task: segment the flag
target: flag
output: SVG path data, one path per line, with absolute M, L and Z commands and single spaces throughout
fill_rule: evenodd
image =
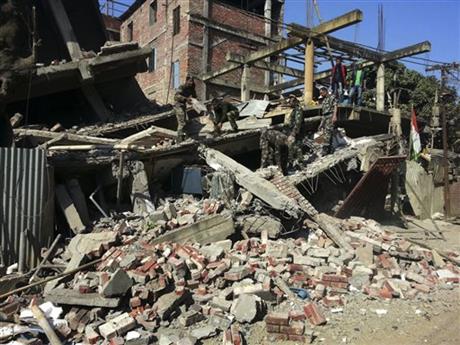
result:
M 415 109 L 412 109 L 411 123 L 410 136 L 410 145 L 411 159 L 417 159 L 421 151 L 421 143 L 420 138 Z

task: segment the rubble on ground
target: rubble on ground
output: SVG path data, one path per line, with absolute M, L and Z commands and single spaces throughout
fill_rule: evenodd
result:
M 122 218 L 111 230 L 99 228 L 101 232 L 77 235 L 60 257 L 65 258 L 80 252 L 86 256 L 79 264 L 88 260 L 103 259 L 92 268 L 77 273 L 69 280 L 60 282 L 42 296 L 44 302 L 40 306 L 59 335 L 76 343 L 82 342 L 94 344 L 104 341 L 137 345 L 144 334 L 154 334 L 160 343 L 177 344 L 194 344 L 199 340 L 221 333 L 226 344 L 238 344 L 245 331 L 237 326 L 261 320 L 265 320 L 268 339 L 309 342 L 322 325 L 327 324 L 328 316 L 346 305 L 349 296 L 362 293 L 371 299 L 417 299 L 421 296 L 449 286 L 459 286 L 460 270 L 449 259 L 458 260 L 458 253 L 449 253 L 443 258 L 438 252 L 426 249 L 412 243 L 397 234 L 383 229 L 377 222 L 356 217 L 344 220 L 335 219 L 337 227 L 342 231 L 353 249 L 349 251 L 335 246 L 321 229 L 310 229 L 308 237 L 268 239 L 268 230 L 262 230 L 262 236 L 233 241 L 225 240 L 209 244 L 164 242 L 157 244 L 150 243 L 156 228 L 182 216 L 183 210 L 165 202 L 161 211 L 165 213 L 164 217 L 147 217 L 150 229 L 137 219 Z M 30 295 L 20 297 L 10 296 L 0 307 L 1 314 L 4 321 L 19 319 L 21 326 L 12 324 L 2 326 L 2 339 L 28 339 L 40 336 L 27 305 Z M 194 208 L 195 214 L 203 212 L 199 203 L 182 202 L 184 209 Z

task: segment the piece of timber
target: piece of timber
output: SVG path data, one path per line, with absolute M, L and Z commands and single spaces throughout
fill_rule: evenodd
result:
M 165 138 L 170 138 L 172 139 L 177 137 L 177 132 L 167 129 L 155 126 L 151 126 L 151 127 L 147 129 L 120 140 L 120 142 L 115 145 L 115 148 L 123 147 L 124 145 L 128 145 L 134 144 L 142 146 L 144 144 L 152 146 L 152 140 L 155 140 L 156 142 Z
M 60 137 L 64 135 L 62 139 L 63 143 L 77 143 L 90 144 L 113 145 L 119 141 L 115 139 L 102 138 L 90 136 L 68 133 L 53 132 L 49 131 L 28 129 L 23 129 L 14 129 L 15 136 L 22 137 L 32 137 L 38 141 L 43 142 Z
M 201 146 L 199 149 L 200 153 L 205 157 L 207 164 L 215 170 L 226 170 L 231 172 L 235 177 L 237 183 L 273 208 L 287 213 L 295 217 L 299 216 L 300 208 L 294 200 L 286 196 L 279 191 L 274 184 L 264 179 L 226 155 L 216 150 Z
M 120 298 L 106 298 L 102 296 L 98 293 L 88 293 L 82 294 L 78 291 L 72 290 L 73 289 L 56 288 L 45 294 L 44 298 L 48 301 L 56 304 L 73 305 L 93 307 L 114 308 L 118 307 L 120 303 Z
M 202 244 L 206 244 L 226 239 L 235 232 L 235 226 L 232 217 L 229 215 L 212 215 L 193 224 L 184 226 L 180 228 L 170 231 L 154 239 L 150 243 L 154 244 L 166 242 L 182 243 L 191 242 L 196 242 Z
M 251 64 L 257 61 L 276 54 L 303 43 L 305 39 L 302 37 L 289 37 L 291 38 L 284 39 L 277 43 L 261 49 L 245 57 L 244 63 L 232 63 L 228 64 L 221 69 L 217 71 L 206 73 L 202 75 L 202 80 L 205 81 L 212 79 L 235 70 L 245 64 Z M 341 16 L 321 24 L 311 29 L 311 37 L 329 33 L 359 22 L 362 20 L 362 12 L 359 10 L 355 10 Z

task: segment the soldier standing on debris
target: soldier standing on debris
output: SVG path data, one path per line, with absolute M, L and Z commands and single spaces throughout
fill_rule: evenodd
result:
M 364 83 L 365 81 L 365 70 L 361 67 L 360 67 L 353 61 L 351 68 L 350 84 L 349 99 L 348 103 L 354 105 L 361 106 L 362 94 L 363 87 L 365 87 Z
M 343 101 L 344 91 L 346 87 L 346 82 L 347 70 L 345 66 L 342 62 L 342 58 L 337 56 L 336 62 L 332 69 L 331 80 L 332 90 L 335 96 L 339 99 L 339 103 Z
M 232 127 L 232 132 L 238 132 L 238 127 L 236 122 L 239 117 L 239 110 L 232 104 L 225 100 L 221 97 L 214 97 L 208 107 L 208 112 L 211 116 L 214 126 L 214 133 L 217 135 L 221 134 L 222 125 L 227 119 Z
M 333 94 L 329 94 L 328 90 L 324 87 L 319 91 L 322 99 L 322 120 L 319 129 L 324 131 L 324 136 L 323 155 L 333 153 L 332 141 L 332 137 L 334 132 L 334 122 L 333 118 L 336 110 L 337 102 L 335 97 Z
M 283 146 L 288 148 L 288 163 L 293 164 L 295 160 L 300 159 L 302 155 L 301 142 L 301 128 L 304 121 L 304 117 L 303 110 L 298 99 L 293 95 L 289 95 L 289 103 L 293 109 L 288 122 L 281 131 L 275 130 L 267 130 L 262 132 L 260 140 L 261 156 L 261 167 L 265 167 L 271 164 L 272 162 L 271 156 L 274 155 L 275 164 L 279 166 L 284 173 L 286 167 L 285 167 L 282 161 L 281 152 Z
M 187 104 L 192 104 L 192 99 L 197 97 L 195 86 L 194 78 L 188 75 L 186 78 L 185 84 L 181 85 L 176 91 L 174 99 L 175 100 L 174 109 L 178 125 L 177 128 L 177 142 L 179 143 L 183 141 L 184 137 L 184 128 L 186 124 L 187 119 L 186 108 Z

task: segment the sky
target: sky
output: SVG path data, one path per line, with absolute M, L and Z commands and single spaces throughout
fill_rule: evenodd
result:
M 427 40 L 431 42 L 432 46 L 431 52 L 420 54 L 420 57 L 443 62 L 460 62 L 460 0 L 362 0 L 358 1 L 352 0 L 317 0 L 321 16 L 323 21 L 328 20 L 355 9 L 359 9 L 364 13 L 362 22 L 334 33 L 333 36 L 377 48 L 378 38 L 378 5 L 383 4 L 385 30 L 385 50 L 394 50 Z M 286 0 L 285 23 L 291 22 L 306 23 L 306 0 Z M 407 66 L 425 74 L 425 67 L 413 64 L 407 64 Z M 315 14 L 315 24 L 319 23 Z
M 431 52 L 418 55 L 420 57 L 442 62 L 460 62 L 460 0 L 328 0 L 317 0 L 323 22 L 355 9 L 360 9 L 363 13 L 363 22 L 333 33 L 336 37 L 370 46 L 376 47 L 378 42 L 378 5 L 383 4 L 385 27 L 385 50 L 394 50 L 427 40 L 431 42 L 432 46 Z M 285 0 L 285 23 L 296 22 L 300 24 L 306 24 L 307 12 L 307 0 Z M 425 74 L 425 66 L 406 63 L 408 67 Z M 117 0 L 129 4 L 134 0 Z M 318 24 L 318 19 L 315 14 L 313 23 Z M 100 0 L 101 4 L 106 0 Z

